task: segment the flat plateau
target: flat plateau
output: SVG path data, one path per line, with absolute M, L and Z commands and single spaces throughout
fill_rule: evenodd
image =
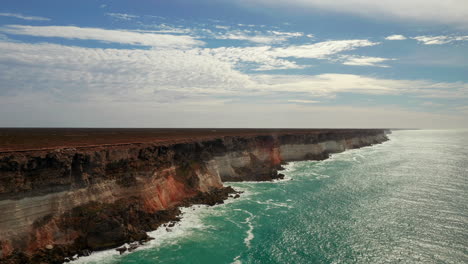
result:
M 161 145 L 180 143 L 186 143 L 195 141 L 215 139 L 227 136 L 236 136 L 249 137 L 265 135 L 281 135 L 288 134 L 295 135 L 332 133 L 336 134 L 370 130 L 372 129 L 261 129 L 201 128 L 0 128 L 0 152 L 7 152 L 60 149 L 61 148 L 90 148 L 104 146 L 114 146 L 133 144 L 145 144 L 149 143 Z

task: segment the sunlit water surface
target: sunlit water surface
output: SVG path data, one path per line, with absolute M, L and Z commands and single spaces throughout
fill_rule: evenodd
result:
M 285 180 L 272 183 L 261 183 L 247 182 L 230 184 L 235 188 L 244 192 L 240 199 L 229 199 L 226 204 L 212 207 L 200 206 L 184 209 L 183 220 L 168 232 L 164 227 L 150 233 L 157 239 L 132 253 L 119 256 L 114 249 L 79 259 L 79 263 L 277 263 L 468 263 L 468 131 L 396 131 L 389 135 L 391 140 L 383 144 L 336 154 L 330 159 L 318 162 L 308 161 L 290 163 L 287 167 Z

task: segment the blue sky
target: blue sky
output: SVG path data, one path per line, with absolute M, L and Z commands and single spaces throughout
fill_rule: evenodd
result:
M 102 1 L 98 0 L 72 1 L 39 1 L 3 0 L 0 9 L 0 126 L 143 127 L 392 127 L 459 128 L 468 126 L 468 2 L 461 0 L 442 1 L 430 0 L 384 0 L 380 1 L 362 0 L 249 0 Z

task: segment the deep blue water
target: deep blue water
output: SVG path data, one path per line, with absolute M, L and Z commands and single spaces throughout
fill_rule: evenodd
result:
M 157 239 L 133 253 L 119 256 L 112 250 L 95 254 L 90 257 L 79 259 L 80 263 L 336 263 L 468 263 L 468 131 L 416 131 L 396 131 L 389 135 L 390 141 L 378 145 L 336 154 L 326 161 L 307 161 L 290 163 L 287 167 L 285 180 L 272 183 L 260 183 L 248 182 L 231 184 L 234 188 L 245 191 L 241 198 L 228 200 L 226 204 L 212 207 L 200 206 L 184 209 L 183 220 L 168 232 L 164 227 L 150 234 Z

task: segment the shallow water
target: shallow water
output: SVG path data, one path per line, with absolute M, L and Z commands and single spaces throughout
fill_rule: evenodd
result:
M 150 233 L 157 239 L 132 253 L 119 256 L 115 250 L 96 253 L 89 257 L 81 258 L 77 263 L 397 263 L 468 263 L 468 131 L 397 131 L 389 136 L 391 140 L 380 145 L 340 153 L 325 161 L 316 162 L 312 161 L 288 163 L 285 181 L 262 183 L 247 182 L 230 184 L 235 188 L 245 191 L 239 199 L 230 199 L 223 205 L 211 207 L 199 206 L 184 209 L 183 220 L 168 232 L 164 227 Z

